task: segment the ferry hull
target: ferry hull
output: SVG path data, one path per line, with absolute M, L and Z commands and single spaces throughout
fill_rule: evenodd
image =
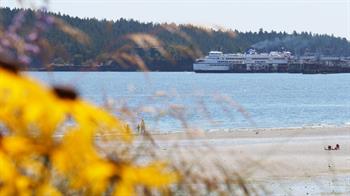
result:
M 230 70 L 194 70 L 195 73 L 234 73 Z
M 201 63 L 197 64 L 196 62 L 193 66 L 193 68 L 194 72 L 199 73 L 228 73 L 232 71 L 228 65 L 213 65 Z

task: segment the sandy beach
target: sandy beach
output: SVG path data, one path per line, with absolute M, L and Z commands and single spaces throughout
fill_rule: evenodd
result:
M 346 195 L 350 194 L 350 127 L 330 127 L 320 126 L 316 127 L 287 128 L 265 129 L 236 129 L 221 131 L 184 133 L 152 134 L 156 142 L 164 152 L 171 150 L 184 156 L 204 164 L 215 161 L 219 161 L 227 167 L 239 171 L 253 183 L 260 183 L 272 191 L 271 195 L 316 195 L 329 194 Z M 338 150 L 324 150 L 329 144 L 334 148 L 337 143 L 341 148 Z

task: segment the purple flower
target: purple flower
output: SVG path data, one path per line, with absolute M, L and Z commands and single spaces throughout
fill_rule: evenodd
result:
M 36 31 L 29 33 L 29 35 L 27 36 L 27 40 L 32 42 L 33 41 L 37 41 L 39 37 L 39 35 L 37 31 Z
M 9 40 L 5 38 L 1 38 L 3 39 L 0 39 L 0 43 L 3 47 L 7 48 L 10 47 L 11 44 Z
M 29 65 L 31 61 L 31 58 L 25 55 L 20 55 L 18 58 L 19 61 L 24 64 Z
M 40 52 L 40 49 L 37 45 L 26 43 L 24 47 L 25 51 L 32 53 L 37 54 Z
M 7 33 L 7 35 L 10 39 L 12 41 L 17 42 L 21 41 L 21 37 L 17 34 L 13 33 Z
M 46 24 L 51 25 L 53 25 L 55 21 L 55 18 L 51 16 L 46 16 L 45 19 Z
M 41 39 L 45 39 L 43 33 L 47 31 L 49 27 L 53 26 L 55 22 L 55 18 L 47 14 L 45 7 L 42 11 L 36 11 L 36 20 L 34 25 L 29 29 L 23 32 L 28 32 L 24 37 L 22 34 L 22 29 L 25 23 L 27 11 L 20 11 L 13 19 L 11 24 L 8 28 L 3 37 L 0 37 L 0 54 L 5 55 L 14 60 L 22 63 L 27 65 L 31 63 L 33 56 L 38 56 L 42 50 L 38 42 Z

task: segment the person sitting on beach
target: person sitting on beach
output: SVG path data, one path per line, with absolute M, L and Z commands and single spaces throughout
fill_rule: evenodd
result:
M 336 147 L 332 150 L 340 150 L 340 145 L 338 144 L 336 144 Z
M 330 150 L 328 151 L 332 150 L 332 146 L 330 145 L 328 145 L 327 148 L 325 146 L 324 150 Z

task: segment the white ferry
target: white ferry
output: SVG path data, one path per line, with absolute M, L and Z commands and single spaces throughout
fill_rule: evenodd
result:
M 224 54 L 219 51 L 213 51 L 209 52 L 209 55 L 203 58 L 197 59 L 193 66 L 193 70 L 198 73 L 206 72 L 209 73 L 214 73 L 237 72 L 253 71 L 266 70 L 277 70 L 279 66 L 287 66 L 292 58 L 291 52 L 275 52 L 275 51 L 268 53 L 258 53 L 254 50 L 250 50 L 249 52 L 244 54 L 240 53 L 230 54 Z

